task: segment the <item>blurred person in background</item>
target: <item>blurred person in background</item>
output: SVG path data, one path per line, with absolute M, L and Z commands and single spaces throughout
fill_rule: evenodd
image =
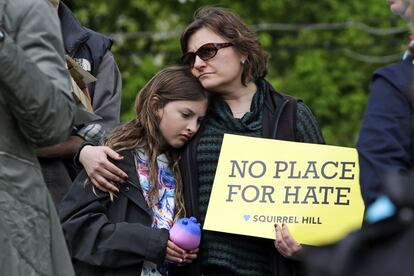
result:
M 411 2 L 413 0 L 386 0 L 390 8 L 390 11 L 396 15 L 398 15 L 402 18 L 407 21 L 410 21 L 412 16 L 411 7 L 412 9 Z M 407 58 L 409 54 L 409 53 L 408 49 L 403 56 L 403 59 Z M 411 39 L 410 46 L 414 46 L 414 41 L 412 40 Z
M 402 17 L 404 19 L 408 21 L 411 19 L 411 10 L 410 6 L 411 4 L 411 0 L 386 0 L 390 8 L 391 12 Z
M 70 92 L 69 78 L 63 60 L 64 53 L 59 22 L 47 0 L 0 0 L 0 127 L 0 244 L 0 275 L 74 275 L 70 259 L 55 208 L 41 174 L 40 166 L 35 153 L 35 147 L 44 147 L 64 141 L 69 136 L 74 118 L 74 106 Z
M 113 43 L 112 39 L 82 26 L 74 16 L 70 10 L 62 1 L 56 0 L 49 0 L 57 11 L 60 20 L 65 51 L 67 55 L 74 59 L 84 70 L 90 73 L 97 78 L 96 82 L 88 84 L 86 91 L 88 97 L 90 101 L 89 105 L 93 108 L 94 114 L 98 115 L 101 119 L 85 125 L 78 126 L 72 133 L 68 140 L 62 143 L 53 146 L 40 149 L 37 151 L 42 168 L 42 172 L 49 190 L 56 205 L 58 205 L 68 190 L 78 171 L 73 164 L 73 158 L 82 143 L 86 141 L 89 142 L 99 143 L 105 132 L 109 131 L 120 123 L 120 111 L 122 88 L 122 78 L 113 55 L 110 50 Z
M 373 76 L 371 86 L 371 91 L 363 119 L 357 144 L 360 164 L 360 180 L 364 201 L 367 206 L 373 203 L 381 194 L 381 184 L 386 174 L 395 173 L 406 173 L 413 169 L 414 162 L 413 117 L 413 102 L 414 67 L 413 62 L 414 44 L 410 43 L 409 50 L 405 53 L 402 61 L 398 63 L 387 66 L 376 71 Z M 412 16 L 413 5 L 410 0 L 387 0 L 392 12 L 399 15 L 408 21 Z

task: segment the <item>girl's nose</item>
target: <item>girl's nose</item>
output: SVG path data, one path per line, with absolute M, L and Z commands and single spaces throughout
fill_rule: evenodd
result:
M 192 134 L 193 134 L 197 131 L 198 127 L 198 123 L 197 120 L 191 120 L 188 125 L 187 128 L 188 131 Z

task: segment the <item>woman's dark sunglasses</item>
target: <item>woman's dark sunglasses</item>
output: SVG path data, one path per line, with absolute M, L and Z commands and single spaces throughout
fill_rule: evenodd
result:
M 188 65 L 192 68 L 194 65 L 196 57 L 197 56 L 204 61 L 206 61 L 212 58 L 217 54 L 218 50 L 224 48 L 229 47 L 234 45 L 231 43 L 208 43 L 203 45 L 195 52 L 188 52 L 181 57 L 181 61 L 184 65 Z

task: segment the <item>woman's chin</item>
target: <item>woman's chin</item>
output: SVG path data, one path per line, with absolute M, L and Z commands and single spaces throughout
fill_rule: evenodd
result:
M 211 79 L 203 79 L 205 80 L 201 80 L 201 83 L 203 87 L 207 90 L 209 90 L 213 92 L 218 89 L 219 86 L 216 81 L 215 81 Z

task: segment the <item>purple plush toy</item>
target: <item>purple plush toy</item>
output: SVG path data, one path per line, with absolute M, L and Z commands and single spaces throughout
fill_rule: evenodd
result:
M 178 219 L 170 230 L 170 240 L 176 244 L 183 249 L 190 251 L 195 249 L 199 246 L 201 237 L 201 232 L 200 225 L 194 217 L 184 218 Z

